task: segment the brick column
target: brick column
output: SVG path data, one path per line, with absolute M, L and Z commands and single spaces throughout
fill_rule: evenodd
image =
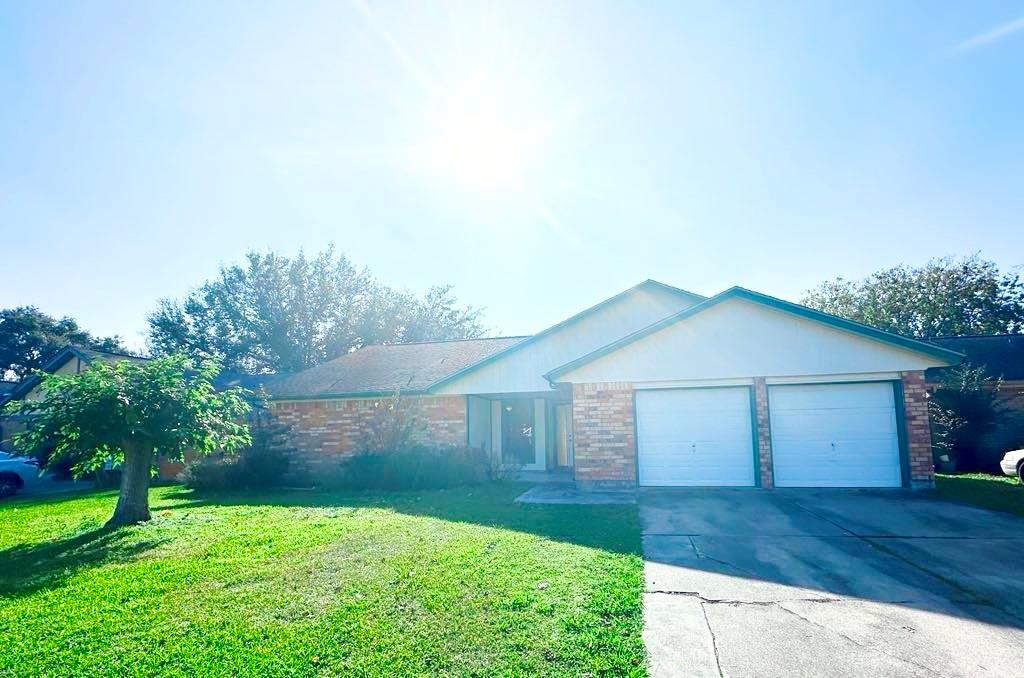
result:
M 755 377 L 754 382 L 754 388 L 758 453 L 760 477 L 760 486 L 767 489 L 774 488 L 771 438 L 767 387 L 765 377 Z
M 574 384 L 572 405 L 574 456 L 574 475 L 577 485 L 584 489 L 619 487 L 632 487 L 636 485 L 636 455 L 633 395 L 632 385 L 627 383 L 598 383 L 594 384 Z
M 902 373 L 902 382 L 906 439 L 910 465 L 911 488 L 934 488 L 934 470 L 931 435 L 927 404 L 927 394 L 923 370 Z

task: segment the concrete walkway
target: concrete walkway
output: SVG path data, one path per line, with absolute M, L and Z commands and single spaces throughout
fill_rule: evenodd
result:
M 634 504 L 637 500 L 637 493 L 631 490 L 613 491 L 585 491 L 577 489 L 573 483 L 544 483 L 531 488 L 515 499 L 516 502 L 525 503 L 550 504 Z
M 640 501 L 645 564 L 644 633 L 652 676 L 1024 676 L 1024 518 L 936 501 L 917 492 L 694 490 L 641 492 Z

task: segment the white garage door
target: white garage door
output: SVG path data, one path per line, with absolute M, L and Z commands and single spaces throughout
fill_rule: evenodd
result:
M 754 482 L 754 459 L 749 388 L 744 387 L 636 391 L 637 435 L 639 484 L 646 486 L 752 486 Z
M 783 487 L 896 487 L 901 485 L 900 457 L 893 387 L 887 382 L 857 384 L 769 386 L 769 404 L 775 486 Z

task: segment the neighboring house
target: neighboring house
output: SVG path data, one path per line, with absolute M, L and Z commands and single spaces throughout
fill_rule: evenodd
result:
M 119 353 L 107 352 L 70 345 L 63 348 L 41 367 L 41 371 L 53 374 L 78 374 L 95 361 L 114 363 L 124 360 L 139 362 L 146 362 L 148 358 Z M 214 381 L 214 385 L 218 390 L 239 386 L 249 389 L 258 394 L 279 375 L 250 375 L 224 371 Z M 6 394 L 0 388 L 0 408 L 8 401 L 20 399 L 34 400 L 41 397 L 40 378 L 36 375 L 30 375 L 15 384 Z M 11 451 L 10 437 L 24 428 L 25 424 L 19 417 L 0 416 L 0 450 Z M 173 479 L 184 469 L 181 462 L 158 457 L 158 477 L 165 479 Z
M 49 360 L 40 367 L 40 371 L 52 374 L 77 374 L 87 368 L 92 362 L 97 361 L 112 363 L 128 360 L 142 362 L 149 359 L 127 354 L 107 352 L 72 345 L 68 345 L 59 351 Z M 22 379 L 11 392 L 8 396 L 8 400 L 24 399 L 29 400 L 37 400 L 41 395 L 39 385 L 41 380 L 36 374 L 31 374 Z
M 411 400 L 424 426 L 417 436 L 424 442 L 481 447 L 508 466 L 537 471 L 569 470 L 580 487 L 685 486 L 781 486 L 928 487 L 934 483 L 924 379 L 925 369 L 955 365 L 963 357 L 956 351 L 885 332 L 741 288 L 732 288 L 711 298 L 648 280 L 533 336 L 369 346 L 274 383 L 271 408 L 290 428 L 297 466 L 314 473 L 328 469 L 357 449 L 365 426 L 382 400 L 398 390 Z
M 964 354 L 966 363 L 984 367 L 990 376 L 1003 379 L 999 392 L 999 399 L 1005 409 L 999 419 L 996 430 L 988 437 L 987 443 L 1004 452 L 1012 447 L 1024 444 L 1024 335 L 977 335 L 958 337 L 941 337 L 930 339 L 932 343 Z M 927 370 L 926 378 L 930 387 L 935 387 L 941 378 L 943 369 L 938 368 Z
M 122 360 L 142 361 L 147 359 L 125 354 L 113 353 L 69 345 L 59 351 L 38 369 L 43 372 L 54 374 L 78 374 L 94 361 L 115 362 Z M 29 400 L 38 400 L 41 396 L 40 379 L 35 373 L 22 378 L 6 395 L 0 392 L 0 409 L 9 401 L 22 399 Z M 0 416 L 0 450 L 11 451 L 11 437 L 19 431 L 24 429 L 24 422 L 20 417 Z
M 9 396 L 17 386 L 18 382 L 14 381 L 0 380 L 0 408 L 5 403 Z M 1 413 L 0 416 L 0 451 L 6 451 L 9 446 L 8 438 L 9 434 L 4 425 L 6 421 Z

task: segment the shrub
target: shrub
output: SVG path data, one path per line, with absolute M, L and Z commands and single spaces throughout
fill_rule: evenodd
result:
M 397 389 L 391 397 L 374 402 L 374 412 L 366 419 L 359 443 L 359 449 L 368 452 L 386 452 L 396 450 L 403 450 L 409 447 L 415 433 L 422 430 L 426 426 L 416 415 L 413 401 L 403 397 Z
M 406 490 L 439 489 L 485 482 L 490 478 L 490 467 L 488 455 L 483 449 L 460 446 L 437 446 L 415 445 L 392 451 L 362 451 L 344 461 L 336 478 L 326 477 L 322 480 L 328 484 L 334 483 L 350 489 Z
M 238 460 L 230 458 L 219 458 L 215 456 L 209 456 L 188 462 L 178 478 L 183 484 L 192 489 L 205 490 L 228 489 L 236 486 L 235 481 L 236 476 L 235 469 Z
M 998 462 L 1003 452 L 994 447 L 986 438 L 995 429 L 999 418 L 1005 408 L 999 401 L 1001 379 L 991 379 L 984 367 L 965 364 L 948 371 L 944 374 L 939 385 L 929 399 L 929 410 L 933 440 L 933 451 L 938 461 L 944 455 L 951 461 L 940 465 L 946 468 L 951 466 L 960 471 L 998 471 Z
M 195 460 L 187 464 L 178 478 L 189 488 L 206 490 L 219 489 L 263 489 L 280 484 L 289 467 L 289 454 L 283 443 L 287 428 L 269 417 L 251 426 L 252 444 L 235 455 L 217 455 Z

